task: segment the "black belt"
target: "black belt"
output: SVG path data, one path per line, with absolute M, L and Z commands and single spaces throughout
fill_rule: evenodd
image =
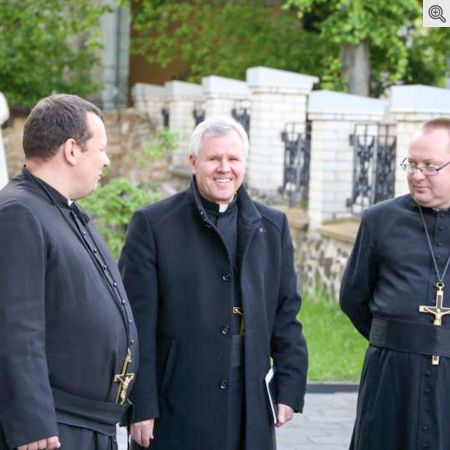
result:
M 369 342 L 372 346 L 386 348 L 404 352 L 421 354 L 430 356 L 435 355 L 450 357 L 450 328 L 442 326 L 437 326 L 425 323 L 404 321 L 398 320 L 374 318 L 371 325 Z
M 89 399 L 77 396 L 52 388 L 56 412 L 56 422 L 64 424 L 89 429 L 103 434 L 112 436 L 116 434 L 116 425 L 121 419 L 127 411 L 131 404 L 124 404 L 122 405 L 110 402 L 106 402 Z

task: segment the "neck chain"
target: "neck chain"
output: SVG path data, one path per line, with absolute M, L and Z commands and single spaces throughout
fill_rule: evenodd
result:
M 429 234 L 424 217 L 421 206 L 418 205 L 419 210 L 422 221 L 427 239 L 428 244 L 432 258 L 433 263 L 435 271 L 437 278 L 437 286 L 440 285 L 443 289 L 444 285 L 444 279 L 450 263 L 450 254 L 446 262 L 442 275 L 440 274 L 435 256 L 432 246 L 431 241 Z

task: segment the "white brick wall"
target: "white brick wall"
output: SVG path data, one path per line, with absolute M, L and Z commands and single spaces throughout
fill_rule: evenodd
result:
M 231 110 L 234 108 L 237 101 L 246 101 L 250 104 L 250 90 L 246 82 L 217 76 L 211 76 L 202 78 L 202 84 L 204 95 L 204 103 L 205 117 L 209 118 L 213 116 L 222 116 L 231 117 Z
M 309 207 L 308 212 L 311 229 L 316 229 L 325 221 L 336 217 L 348 215 L 347 199 L 351 197 L 353 178 L 353 151 L 350 145 L 349 137 L 354 131 L 355 123 L 362 123 L 380 121 L 384 115 L 386 105 L 384 101 L 346 94 L 327 91 L 313 91 L 309 97 L 308 118 L 312 121 L 312 125 L 309 197 Z
M 307 97 L 318 78 L 296 73 L 261 67 L 247 69 L 247 82 L 251 91 L 251 114 L 250 129 L 251 143 L 248 173 L 248 181 L 249 187 L 262 193 L 274 193 L 282 186 L 283 180 L 284 145 L 281 139 L 281 133 L 285 127 L 286 123 L 298 122 L 304 126 L 306 119 L 306 109 Z
M 203 91 L 202 86 L 196 84 L 179 81 L 170 81 L 165 84 L 169 114 L 169 130 L 177 134 L 177 147 L 174 151 L 172 161 L 172 166 L 174 170 L 190 172 L 188 161 L 189 147 L 190 136 L 195 126 L 195 121 L 193 115 L 193 110 L 197 103 L 203 101 Z
M 142 83 L 137 83 L 132 89 L 131 93 L 134 105 L 138 110 L 147 114 L 152 121 L 157 127 L 161 127 L 163 123 L 162 109 L 166 106 L 166 90 L 164 86 Z

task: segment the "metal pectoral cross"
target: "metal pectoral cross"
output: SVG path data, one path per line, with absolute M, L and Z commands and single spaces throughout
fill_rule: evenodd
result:
M 127 373 L 127 372 L 132 361 L 130 348 L 128 348 L 127 354 L 124 361 L 121 373 L 115 375 L 113 381 L 119 383 L 119 387 L 117 395 L 116 403 L 121 404 L 125 403 L 128 388 L 131 381 L 134 379 L 135 375 L 134 373 Z
M 434 315 L 434 320 L 433 324 L 436 326 L 442 326 L 442 316 L 450 314 L 450 308 L 443 306 L 444 294 L 444 282 L 437 282 L 436 285 L 437 290 L 436 293 L 436 305 L 434 306 L 423 305 L 419 306 L 419 311 L 423 313 L 429 313 Z M 432 355 L 432 365 L 439 365 L 439 355 Z

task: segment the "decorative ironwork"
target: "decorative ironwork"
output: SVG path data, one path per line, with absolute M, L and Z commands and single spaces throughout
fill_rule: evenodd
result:
M 284 143 L 285 148 L 284 159 L 284 168 L 283 185 L 280 189 L 281 193 L 288 198 L 289 206 L 292 207 L 297 204 L 306 202 L 308 198 L 310 158 L 311 150 L 311 122 L 307 120 L 306 127 L 304 124 L 295 122 L 286 124 L 284 129 L 281 133 L 281 138 Z
M 395 173 L 396 145 L 395 126 L 388 124 L 359 124 L 355 125 L 354 133 L 350 137 L 350 144 L 354 149 L 353 184 L 352 196 L 347 202 L 347 206 L 351 208 L 352 212 L 358 214 L 362 212 L 364 208 L 383 200 L 394 197 L 395 188 Z
M 161 111 L 163 118 L 163 125 L 165 128 L 169 128 L 170 120 L 169 109 L 165 107 L 163 107 Z
M 250 100 L 237 100 L 234 105 L 231 111 L 231 114 L 234 119 L 242 125 L 250 139 Z
M 195 104 L 194 108 L 192 112 L 195 123 L 195 127 L 200 123 L 204 121 L 205 119 L 205 112 L 203 108 L 201 103 L 195 103 Z

